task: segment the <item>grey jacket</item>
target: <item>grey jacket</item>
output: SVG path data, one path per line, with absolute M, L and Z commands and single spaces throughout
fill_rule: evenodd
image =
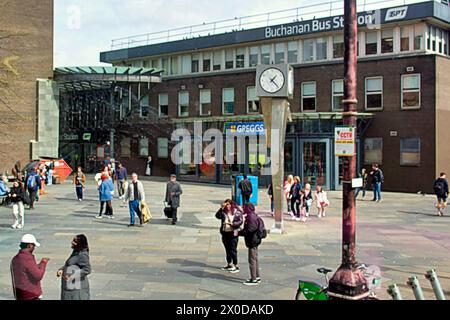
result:
M 145 193 L 144 188 L 142 182 L 138 181 L 137 182 L 138 189 L 139 199 L 134 199 L 134 195 L 133 184 L 131 180 L 128 185 L 128 188 L 126 192 L 125 199 L 127 201 L 135 201 L 133 200 L 145 201 Z
M 183 192 L 182 191 L 181 184 L 180 186 L 179 182 L 173 182 L 171 181 L 167 183 L 165 201 L 173 208 L 179 208 L 180 206 L 180 197 Z M 174 195 L 171 194 L 173 193 Z
M 89 253 L 86 249 L 79 252 L 74 251 L 60 270 L 64 271 L 61 282 L 61 300 L 90 300 L 90 288 L 87 276 L 91 273 L 91 268 L 89 256 Z M 68 281 L 65 280 L 65 275 L 72 276 L 72 279 Z

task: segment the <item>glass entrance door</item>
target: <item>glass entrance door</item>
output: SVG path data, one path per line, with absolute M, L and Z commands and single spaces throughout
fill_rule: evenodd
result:
M 310 183 L 313 187 L 320 185 L 326 189 L 330 189 L 330 157 L 329 140 L 301 140 L 302 161 L 303 165 L 302 174 L 303 184 Z
M 284 174 L 286 177 L 290 175 L 296 175 L 297 171 L 295 165 L 297 162 L 295 158 L 296 154 L 297 154 L 296 149 L 296 140 L 294 139 L 287 139 L 285 143 L 284 154 Z

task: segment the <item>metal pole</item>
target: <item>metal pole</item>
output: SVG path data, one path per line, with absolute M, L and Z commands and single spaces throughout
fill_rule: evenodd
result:
M 330 297 L 334 293 L 339 296 L 343 295 L 355 298 L 363 298 L 370 295 L 366 279 L 362 271 L 357 268 L 356 256 L 356 204 L 354 196 L 355 191 L 352 187 L 352 181 L 356 176 L 356 170 L 357 158 L 355 152 L 354 156 L 343 158 L 343 228 L 342 251 L 342 264 L 336 273 L 330 281 Z M 344 98 L 343 103 L 344 107 L 343 118 L 344 125 L 357 128 L 357 33 L 357 7 L 356 0 L 344 0 L 344 42 L 345 46 L 344 61 Z
M 410 277 L 407 283 L 407 285 L 411 287 L 415 296 L 416 300 L 425 300 L 425 298 L 422 289 L 418 280 L 416 276 L 411 276 L 413 277 Z
M 389 295 L 394 299 L 392 300 L 403 300 L 403 299 L 401 295 L 400 291 L 397 285 L 395 284 L 391 285 L 390 285 L 387 291 Z
M 426 272 L 428 273 L 425 276 L 430 282 L 432 286 L 434 292 L 437 299 L 438 300 L 446 300 L 446 299 L 441 286 L 435 270 L 433 269 Z

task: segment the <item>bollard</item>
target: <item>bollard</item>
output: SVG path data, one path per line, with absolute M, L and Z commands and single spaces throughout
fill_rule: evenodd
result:
M 414 293 L 416 300 L 425 300 L 425 298 L 422 289 L 418 280 L 416 276 L 411 276 L 413 277 L 410 277 L 407 283 L 407 285 L 411 287 Z
M 446 300 L 441 286 L 435 270 L 434 269 L 430 269 L 432 270 L 427 271 L 427 274 L 425 274 L 425 278 L 427 278 L 430 282 L 432 286 L 434 292 L 437 299 L 438 300 Z
M 401 295 L 400 291 L 397 285 L 395 284 L 391 285 L 390 285 L 387 291 L 389 295 L 394 299 L 392 300 L 403 300 L 403 299 Z

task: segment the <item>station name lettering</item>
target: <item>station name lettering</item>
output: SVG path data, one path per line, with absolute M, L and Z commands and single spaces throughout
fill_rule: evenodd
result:
M 344 17 L 342 16 L 326 19 L 317 19 L 300 23 L 294 24 L 284 25 L 273 27 L 267 27 L 265 30 L 265 38 L 267 39 L 271 38 L 293 36 L 311 33 L 315 32 L 336 30 L 344 28 Z M 375 24 L 375 14 L 366 14 L 358 16 L 358 25 L 362 26 L 364 25 Z

